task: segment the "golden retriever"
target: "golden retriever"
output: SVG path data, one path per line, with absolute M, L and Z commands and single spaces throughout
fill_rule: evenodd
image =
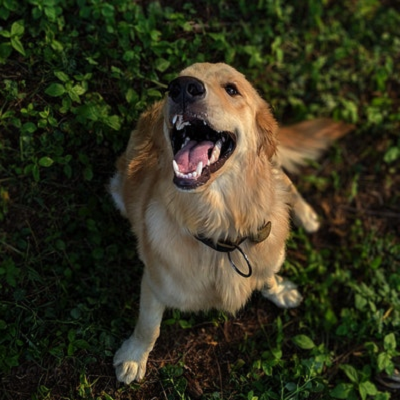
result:
M 296 190 L 282 168 L 292 171 L 307 158 L 315 159 L 330 141 L 348 132 L 352 126 L 327 119 L 318 119 L 279 129 L 269 107 L 243 75 L 226 64 L 199 63 L 186 68 L 169 85 L 167 97 L 144 112 L 131 136 L 126 150 L 117 163 L 117 172 L 110 182 L 110 191 L 119 210 L 129 220 L 137 240 L 139 255 L 145 266 L 141 286 L 139 317 L 133 335 L 124 342 L 114 357 L 117 379 L 128 384 L 145 376 L 147 358 L 159 334 L 163 311 L 168 307 L 188 311 L 196 311 L 214 308 L 234 313 L 244 306 L 254 290 L 260 290 L 263 295 L 280 307 L 295 307 L 303 300 L 295 285 L 277 275 L 285 258 L 285 244 L 289 231 L 289 213 L 291 209 L 295 222 L 311 233 L 319 228 L 318 216 Z

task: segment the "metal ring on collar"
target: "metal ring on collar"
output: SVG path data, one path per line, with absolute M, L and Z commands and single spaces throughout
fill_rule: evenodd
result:
M 236 272 L 243 277 L 246 278 L 250 277 L 252 274 L 252 268 L 249 260 L 247 256 L 239 246 L 235 245 L 235 249 L 238 250 L 243 257 L 246 262 L 248 267 L 248 271 L 247 274 L 242 272 L 235 264 L 232 260 L 231 257 L 231 252 L 228 252 L 228 258 L 231 265 L 235 271 Z

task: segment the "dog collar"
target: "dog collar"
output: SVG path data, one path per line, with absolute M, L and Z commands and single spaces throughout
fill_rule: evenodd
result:
M 228 258 L 231 265 L 236 272 L 243 277 L 247 278 L 252 275 L 252 267 L 250 262 L 245 252 L 239 247 L 244 241 L 248 239 L 254 243 L 259 243 L 267 239 L 270 234 L 271 230 L 271 222 L 269 221 L 259 229 L 255 235 L 251 235 L 243 237 L 239 237 L 234 241 L 229 240 L 223 241 L 217 241 L 216 243 L 211 239 L 205 237 L 201 235 L 196 235 L 195 238 L 211 248 L 216 251 L 220 252 L 224 252 L 228 254 Z M 230 253 L 235 250 L 238 250 L 243 257 L 248 267 L 248 272 L 244 273 L 238 268 L 232 260 Z

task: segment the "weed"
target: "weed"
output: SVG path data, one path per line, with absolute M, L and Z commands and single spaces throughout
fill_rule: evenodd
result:
M 6 399 L 114 399 L 153 398 L 186 399 L 203 397 L 209 399 L 395 399 L 398 393 L 389 388 L 399 360 L 400 300 L 399 188 L 400 129 L 399 98 L 400 14 L 393 1 L 284 2 L 280 0 L 197 2 L 151 2 L 80 0 L 7 0 L 0 3 L 0 347 L 0 370 L 3 375 L 1 394 Z M 332 149 L 321 162 L 307 166 L 296 180 L 301 191 L 320 212 L 323 228 L 313 236 L 295 228 L 288 243 L 288 259 L 283 267 L 304 292 L 304 304 L 296 310 L 282 311 L 256 296 L 236 318 L 215 312 L 197 315 L 168 312 L 144 383 L 117 388 L 111 358 L 122 339 L 131 332 L 137 312 L 142 269 L 128 226 L 114 210 L 104 187 L 139 115 L 147 105 L 163 97 L 169 81 L 184 67 L 196 61 L 226 61 L 245 73 L 271 105 L 279 122 L 286 123 L 317 117 L 331 117 L 356 124 L 356 130 Z

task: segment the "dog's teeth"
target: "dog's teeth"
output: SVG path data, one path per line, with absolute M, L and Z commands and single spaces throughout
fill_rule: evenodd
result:
M 202 173 L 203 167 L 203 163 L 204 162 L 200 161 L 197 166 L 196 171 L 195 170 L 196 177 L 201 175 Z
M 212 164 L 216 162 L 219 158 L 222 146 L 222 142 L 223 141 L 219 140 L 215 143 L 215 145 L 212 152 L 211 156 L 209 160 L 209 163 Z
M 175 160 L 173 160 L 173 167 L 175 174 L 179 176 L 181 174 L 179 168 L 179 167 Z
M 195 171 L 185 174 L 181 172 L 180 173 L 179 167 L 175 160 L 173 160 L 173 169 L 175 173 L 175 174 L 178 178 L 189 179 L 195 179 L 201 175 L 203 167 L 203 162 L 199 162 L 199 163 Z
M 188 121 L 183 122 L 181 118 L 177 123 L 176 125 L 176 129 L 179 131 L 183 129 L 186 126 L 190 125 L 190 122 Z
M 174 127 L 175 125 L 176 130 L 180 131 L 181 130 L 186 126 L 190 125 L 190 122 L 188 121 L 183 121 L 183 115 L 175 115 L 172 120 Z

